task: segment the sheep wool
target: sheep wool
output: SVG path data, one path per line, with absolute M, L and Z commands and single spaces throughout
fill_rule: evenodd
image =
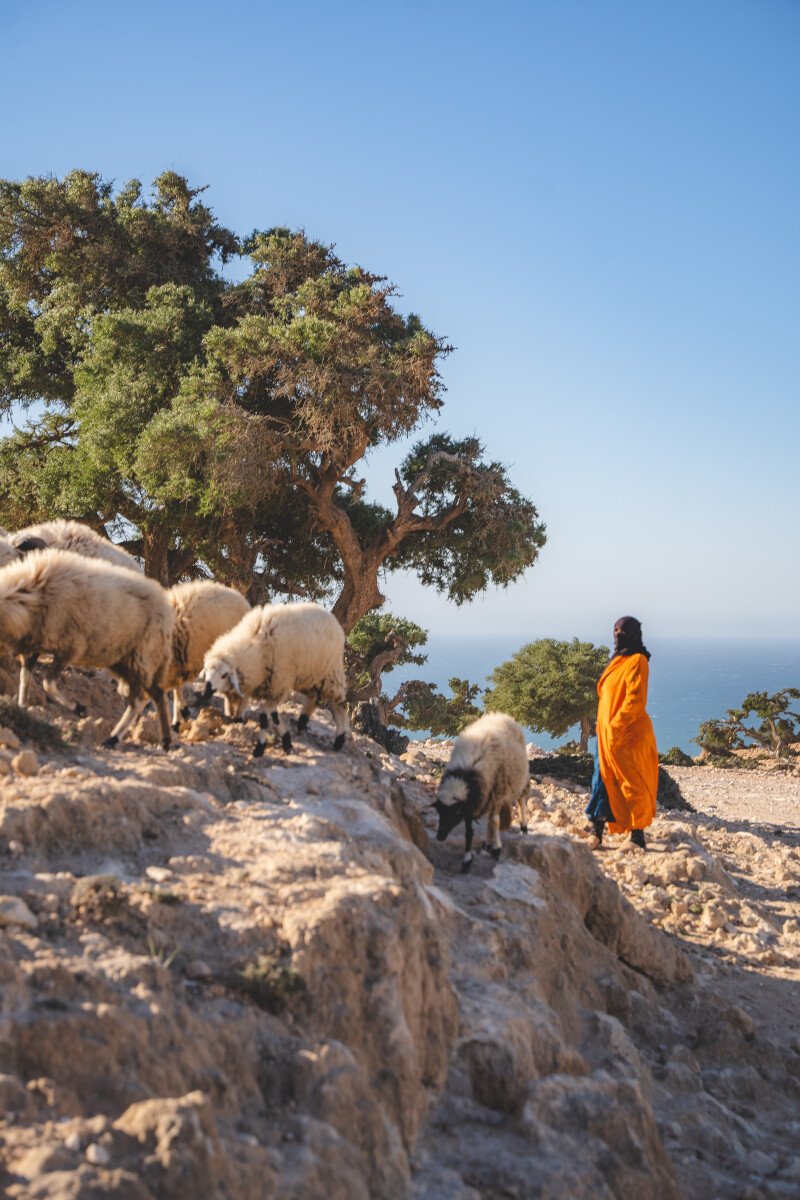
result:
M 206 652 L 221 635 L 235 626 L 250 609 L 248 601 L 234 589 L 212 581 L 200 580 L 179 584 L 167 590 L 166 594 L 175 614 L 171 656 L 158 681 L 165 690 L 173 690 L 172 729 L 179 729 L 180 717 L 189 717 L 189 709 L 181 706 L 182 686 L 200 672 Z
M 104 538 L 88 525 L 72 520 L 56 519 L 51 521 L 26 527 L 8 536 L 10 541 L 23 552 L 45 548 L 56 548 L 69 551 L 90 558 L 98 558 L 122 568 L 141 573 L 141 569 L 136 559 L 121 547 Z
M 261 713 L 258 739 L 254 751 L 256 757 L 263 755 L 269 714 L 286 753 L 291 749 L 291 736 L 284 726 L 277 707 L 294 691 L 303 692 L 305 699 L 297 730 L 302 731 L 319 703 L 325 703 L 333 713 L 336 730 L 334 749 L 341 749 L 350 726 L 345 707 L 344 633 L 336 618 L 320 606 L 312 603 L 267 605 L 253 609 L 231 630 L 218 639 L 206 654 L 201 678 L 206 682 L 205 699 L 209 700 L 214 691 L 226 696 L 233 693 L 243 698 L 254 696 L 262 700 L 266 710 Z
M 129 704 L 105 745 L 114 747 L 147 703 L 148 696 L 155 701 L 161 723 L 162 743 L 166 749 L 171 741 L 165 695 L 157 677 L 171 653 L 174 612 L 163 588 L 156 581 L 103 561 L 52 548 L 33 552 L 0 569 L 0 641 L 21 657 L 19 704 L 25 705 L 30 672 L 41 654 L 52 654 L 53 660 L 42 681 L 49 698 L 67 705 L 56 683 L 66 665 L 108 669 L 125 683 Z
M 526 805 L 529 788 L 529 768 L 524 734 L 520 726 L 510 716 L 500 713 L 487 713 L 465 728 L 455 741 L 449 762 L 440 783 L 435 807 L 439 816 L 437 840 L 443 841 L 463 819 L 466 827 L 466 850 L 462 865 L 462 872 L 468 871 L 472 863 L 473 822 L 486 814 L 489 851 L 496 860 L 501 852 L 500 830 L 510 827 L 514 805 L 518 806 L 521 832 L 527 832 Z
M 10 542 L 7 534 L 0 533 L 0 567 L 4 566 L 11 562 L 15 561 L 21 557 L 19 549 Z

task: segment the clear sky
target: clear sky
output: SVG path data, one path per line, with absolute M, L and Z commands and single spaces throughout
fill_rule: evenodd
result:
M 135 3 L 0 0 L 4 37 L 0 174 L 11 179 L 84 167 L 121 182 L 173 168 L 202 184 L 219 219 L 240 232 L 284 222 L 337 245 L 339 256 L 388 275 L 401 288 L 401 304 L 458 347 L 444 365 L 448 394 L 438 425 L 458 435 L 476 432 L 536 504 L 548 527 L 549 542 L 525 581 L 459 609 L 408 579 L 389 577 L 386 589 L 392 608 L 436 633 L 515 632 L 527 637 L 593 635 L 626 611 L 641 617 L 647 634 L 800 637 L 800 7 L 796 0 L 541 0 L 392 0 Z M 386 499 L 397 449 L 377 455 L 371 467 L 376 497 Z

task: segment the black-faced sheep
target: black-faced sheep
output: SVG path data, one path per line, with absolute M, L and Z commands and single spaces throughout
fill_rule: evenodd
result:
M 350 726 L 345 708 L 344 633 L 336 618 L 315 603 L 268 605 L 254 609 L 243 618 L 236 627 L 218 639 L 206 654 L 201 678 L 207 683 L 203 699 L 207 702 L 214 692 L 246 698 L 254 695 L 265 702 L 266 712 L 261 712 L 258 738 L 254 751 L 256 757 L 263 755 L 270 715 L 286 753 L 291 749 L 291 736 L 284 727 L 277 707 L 294 690 L 306 695 L 297 730 L 302 731 L 318 704 L 325 703 L 333 713 L 336 730 L 334 749 L 341 749 Z
M 66 665 L 108 669 L 126 685 L 128 707 L 105 744 L 114 747 L 152 696 L 158 710 L 164 748 L 169 746 L 171 737 L 165 693 L 157 678 L 171 654 L 174 611 L 162 587 L 146 577 L 103 561 L 56 549 L 38 550 L 0 569 L 0 642 L 21 657 L 19 704 L 25 705 L 29 674 L 41 654 L 52 654 L 53 660 L 42 683 L 49 697 L 69 707 L 59 691 L 57 680 Z
M 454 745 L 448 765 L 440 782 L 437 799 L 434 804 L 439 816 L 437 840 L 443 841 L 463 819 L 466 827 L 466 851 L 462 864 L 462 872 L 468 871 L 472 863 L 473 822 L 486 814 L 490 854 L 499 859 L 501 848 L 500 831 L 510 826 L 514 804 L 518 805 L 522 833 L 526 831 L 526 804 L 529 788 L 529 769 L 523 730 L 511 717 L 500 713 L 489 713 L 483 715 L 461 732 Z
M 141 569 L 136 559 L 120 546 L 103 537 L 88 525 L 72 520 L 55 519 L 51 521 L 26 527 L 8 535 L 8 540 L 23 553 L 42 548 L 57 548 L 92 558 L 98 558 L 122 568 L 141 573 Z
M 181 717 L 187 718 L 190 714 L 188 707 L 182 707 L 181 696 L 183 685 L 191 679 L 196 678 L 202 667 L 206 652 L 221 635 L 235 626 L 250 609 L 248 601 L 234 589 L 212 581 L 200 580 L 179 584 L 169 589 L 166 594 L 175 614 L 171 660 L 159 677 L 159 682 L 165 690 L 172 690 L 173 704 L 173 729 L 178 730 Z M 226 696 L 226 713 L 231 716 L 230 699 Z

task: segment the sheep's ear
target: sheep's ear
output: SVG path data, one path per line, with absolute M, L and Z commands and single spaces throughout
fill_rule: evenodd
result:
M 231 685 L 238 696 L 243 697 L 243 694 L 241 690 L 238 674 L 235 670 L 232 669 L 230 677 Z

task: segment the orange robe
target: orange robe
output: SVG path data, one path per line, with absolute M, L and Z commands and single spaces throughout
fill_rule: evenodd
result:
M 619 833 L 648 827 L 655 816 L 658 779 L 658 757 L 655 736 L 650 718 L 645 709 L 649 674 L 648 659 L 639 653 L 627 656 L 615 656 L 608 664 L 597 685 L 599 699 L 597 721 L 598 754 L 601 774 L 615 819 L 607 825 L 610 832 Z

